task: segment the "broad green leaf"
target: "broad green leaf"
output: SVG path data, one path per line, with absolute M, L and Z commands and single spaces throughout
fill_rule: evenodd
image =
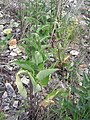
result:
M 41 90 L 41 86 L 37 83 L 31 74 L 31 73 L 26 70 L 21 70 L 17 73 L 17 77 L 19 74 L 25 73 L 29 76 L 33 86 L 33 89 L 34 93 L 39 92 Z
M 35 51 L 35 58 L 32 58 L 32 62 L 33 60 L 35 64 L 36 62 L 36 66 L 37 65 L 43 62 L 43 58 L 41 54 L 37 51 Z
M 47 95 L 46 100 L 51 99 L 52 99 L 61 91 L 59 90 L 55 90 L 53 91 L 49 94 Z
M 34 72 L 33 67 L 34 69 L 34 67 L 33 63 L 27 60 L 23 60 L 23 61 L 18 60 L 14 62 L 22 68 L 26 70 Z
M 16 74 L 16 83 L 18 90 L 18 91 L 25 99 L 27 96 L 27 92 L 21 81 L 20 76 L 19 78 L 18 74 Z
M 48 76 L 49 75 L 58 70 L 60 69 L 45 69 L 47 70 L 43 70 L 38 73 L 36 77 L 38 80 L 42 80 Z
M 60 90 L 55 90 L 53 91 L 49 94 L 47 95 L 46 99 L 43 100 L 41 104 L 42 106 L 46 107 L 51 104 L 54 104 L 54 101 L 52 99 L 58 94 Z
M 35 93 L 40 91 L 41 90 L 41 86 L 38 84 L 36 82 L 30 72 L 28 72 L 28 74 L 31 80 L 33 87 L 33 89 Z
M 58 70 L 60 69 L 45 69 L 47 70 L 43 70 L 38 73 L 36 77 L 40 82 L 42 86 L 43 84 L 44 86 L 48 84 L 49 79 L 49 75 Z
M 49 81 L 49 74 L 48 76 L 43 79 L 44 80 L 39 81 L 42 86 L 47 86 Z
M 38 70 L 40 71 L 44 69 L 44 64 L 42 63 L 41 62 L 38 66 Z

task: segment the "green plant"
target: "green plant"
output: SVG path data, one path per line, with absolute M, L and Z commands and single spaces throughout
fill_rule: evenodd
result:
M 73 86 L 71 88 L 67 94 L 68 95 L 62 96 L 61 94 L 57 94 L 59 95 L 55 97 L 56 99 L 56 106 L 52 106 L 50 110 L 52 111 L 50 113 L 54 115 L 56 114 L 57 116 L 57 118 L 55 119 L 64 120 L 62 119 L 67 120 L 89 120 L 90 116 L 90 104 L 89 106 L 90 100 L 90 78 L 84 73 L 83 75 L 82 86 L 77 87 Z M 71 98 L 73 91 L 75 95 L 74 100 L 75 100 L 73 104 L 73 99 Z
M 0 53 L 3 53 L 1 52 L 7 48 L 7 41 L 11 39 L 12 36 L 11 35 L 7 35 L 4 40 L 0 40 Z
M 0 120 L 4 120 L 4 113 L 2 112 L 0 112 Z
M 18 60 L 17 59 L 16 64 L 20 66 L 21 70 L 16 74 L 16 82 L 18 89 L 19 93 L 25 98 L 27 98 L 27 92 L 20 79 L 19 75 L 23 73 L 25 75 L 29 77 L 30 81 L 30 94 L 29 92 L 30 101 L 29 101 L 31 108 L 29 109 L 33 109 L 35 106 L 35 110 L 37 109 L 38 111 L 38 105 L 36 105 L 32 106 L 32 96 L 33 94 L 35 99 L 36 98 L 38 104 L 38 100 L 35 96 L 41 91 L 43 87 L 47 87 L 49 80 L 50 73 L 51 74 L 59 69 L 61 76 L 62 74 L 62 78 L 66 77 L 68 77 L 63 74 L 64 72 L 64 68 L 65 68 L 70 72 L 69 70 L 70 66 L 70 62 L 67 61 L 70 57 L 70 55 L 65 54 L 65 52 L 69 44 L 73 41 L 77 34 L 77 28 L 78 24 L 76 19 L 73 20 L 73 17 L 68 15 L 70 14 L 68 12 L 64 16 L 63 13 L 64 8 L 63 5 L 65 1 L 63 0 L 60 1 L 56 0 L 51 0 L 46 2 L 42 0 L 37 0 L 34 2 L 30 1 L 28 2 L 20 3 L 26 6 L 26 9 L 23 8 L 20 14 L 22 35 L 21 36 L 21 42 L 23 42 L 22 46 L 23 46 L 25 50 L 25 54 L 27 55 L 27 59 L 25 60 Z M 66 119 L 64 120 L 70 119 L 70 117 L 68 113 L 70 110 L 70 115 L 72 115 L 73 104 L 72 103 L 68 98 L 68 97 L 71 92 L 70 90 L 62 91 L 62 93 L 60 93 L 61 88 L 58 90 L 52 90 L 50 94 L 43 100 L 42 104 L 46 104 L 45 108 L 46 107 L 51 103 L 53 102 L 53 98 L 59 94 L 59 98 L 57 99 L 57 103 L 56 107 L 59 103 L 59 106 L 58 110 L 60 110 L 60 114 L 59 119 Z M 49 58 L 49 54 L 53 55 L 53 57 L 55 60 L 54 64 L 52 66 L 52 62 L 50 60 L 50 65 L 48 64 Z

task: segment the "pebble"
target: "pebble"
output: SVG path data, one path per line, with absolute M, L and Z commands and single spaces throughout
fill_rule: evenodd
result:
M 17 80 L 15 78 L 15 76 L 11 76 L 12 81 L 13 81 Z
M 16 48 L 18 46 L 16 45 L 11 45 L 13 46 L 9 46 L 10 51 L 11 50 Z
M 4 26 L 2 25 L 0 25 L 0 31 L 3 31 Z
M 22 51 L 18 48 L 16 48 L 12 50 L 14 51 L 14 52 L 18 54 L 20 54 Z
M 7 64 L 7 69 L 11 71 L 13 70 L 13 67 L 11 67 L 8 65 Z
M 1 39 L 1 40 L 5 40 L 6 37 L 2 36 Z
M 10 55 L 14 57 L 17 56 L 17 53 L 16 53 L 12 51 L 10 54 Z
M 18 106 L 19 101 L 18 103 L 18 101 L 14 101 L 13 106 L 15 108 L 19 107 Z
M 70 51 L 70 54 L 74 56 L 78 56 L 79 54 L 79 52 L 75 50 L 71 50 L 73 51 Z
M 7 98 L 8 96 L 7 92 L 5 91 L 2 96 L 3 99 Z
M 16 30 L 17 33 L 20 33 L 20 29 L 18 27 Z
M 0 18 L 3 18 L 3 15 L 0 11 Z
M 14 27 L 18 27 L 19 25 L 19 23 L 15 22 L 14 23 Z
M 52 62 L 55 62 L 55 58 L 50 58 L 48 59 Z
M 29 57 L 24 55 L 21 57 L 25 60 Z
M 21 78 L 22 83 L 26 85 L 28 85 L 30 80 L 28 79 L 24 76 L 22 77 L 24 78 Z
M 3 80 L 3 76 L 1 74 L 0 76 L 0 82 L 4 81 Z
M 9 106 L 4 106 L 4 112 L 9 110 L 10 109 Z
M 14 97 L 16 97 L 15 91 L 14 90 L 10 83 L 5 83 L 5 84 L 7 91 L 8 95 Z

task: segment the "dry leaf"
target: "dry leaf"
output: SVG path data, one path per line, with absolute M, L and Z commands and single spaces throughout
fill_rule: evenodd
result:
M 70 57 L 70 55 L 67 55 L 64 59 L 63 63 L 64 62 L 66 62 Z
M 41 106 L 46 107 L 51 104 L 55 104 L 56 103 L 52 100 L 45 100 L 41 102 L 40 105 Z
M 17 40 L 15 39 L 13 39 L 9 41 L 8 44 L 9 46 L 13 46 L 17 44 Z
M 87 68 L 87 65 L 86 64 L 82 64 L 78 66 L 81 68 Z

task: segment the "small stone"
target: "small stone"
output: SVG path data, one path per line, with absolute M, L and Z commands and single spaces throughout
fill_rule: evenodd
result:
M 16 97 L 15 91 L 14 90 L 10 83 L 5 83 L 5 84 L 7 91 L 8 95 L 14 97 Z
M 7 69 L 11 71 L 13 70 L 13 67 L 11 67 L 8 65 L 7 64 Z
M 22 58 L 26 60 L 28 57 L 28 56 L 23 55 Z
M 86 20 L 81 20 L 80 23 L 80 25 L 86 25 L 88 24 L 84 21 Z
M 2 80 L 4 79 L 2 75 L 0 73 L 0 82 L 4 81 Z
M 19 23 L 15 22 L 14 23 L 14 27 L 18 27 L 19 25 Z
M 1 39 L 1 40 L 5 40 L 6 37 L 2 36 Z
M 3 18 L 3 15 L 0 11 L 0 18 Z
M 14 57 L 17 56 L 17 53 L 13 52 L 11 52 L 10 55 Z
M 13 106 L 15 108 L 19 107 L 18 106 L 19 101 L 18 103 L 18 101 L 14 101 Z
M 28 79 L 24 76 L 22 77 L 24 78 L 21 78 L 22 83 L 26 85 L 28 85 L 30 80 Z
M 71 50 L 73 51 L 70 51 L 70 54 L 74 56 L 78 56 L 79 52 L 75 50 Z
M 55 59 L 54 58 L 50 58 L 48 59 L 52 62 L 55 62 Z
M 6 53 L 9 53 L 10 51 L 11 50 L 6 50 Z
M 17 33 L 20 33 L 20 29 L 18 27 L 16 30 Z
M 4 111 L 8 111 L 9 110 L 9 106 L 5 106 L 4 109 Z
M 16 45 L 12 45 L 14 46 L 9 46 L 10 51 L 11 50 L 16 48 L 18 46 Z
M 11 80 L 13 81 L 17 80 L 15 78 L 15 76 L 11 76 Z
M 79 85 L 82 86 L 82 82 L 80 82 Z
M 22 51 L 18 48 L 16 48 L 12 50 L 14 51 L 14 52 L 18 54 L 20 54 Z
M 89 70 L 88 68 L 85 68 L 84 72 L 87 74 L 88 74 Z
M 4 26 L 2 25 L 0 25 L 0 31 L 3 31 Z
M 2 96 L 3 99 L 8 97 L 6 90 Z

